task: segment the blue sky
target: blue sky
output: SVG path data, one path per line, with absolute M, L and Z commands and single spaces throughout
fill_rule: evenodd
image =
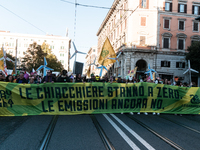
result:
M 75 10 L 75 6 L 64 2 L 59 0 L 1 0 L 0 7 L 1 20 L 0 26 L 0 30 L 10 31 L 13 33 L 19 33 L 32 34 L 45 35 L 45 33 L 64 36 L 66 32 L 67 27 L 69 31 L 69 38 L 74 40 L 74 26 Z M 107 9 L 88 8 L 88 7 L 77 6 L 76 28 L 75 41 L 76 46 L 79 51 L 88 52 L 89 48 L 97 44 L 97 38 L 96 34 L 98 30 L 108 11 Z M 89 5 L 111 7 L 114 0 L 77 0 L 77 3 Z M 34 25 L 38 28 L 42 30 L 42 31 L 35 28 L 21 19 L 11 13 L 2 7 L 3 6 Z M 79 54 L 77 58 L 78 62 L 84 62 L 85 56 Z M 71 53 L 73 53 L 75 49 L 71 48 Z M 75 2 L 75 0 L 66 0 L 71 2 Z M 71 64 L 74 63 L 70 61 Z

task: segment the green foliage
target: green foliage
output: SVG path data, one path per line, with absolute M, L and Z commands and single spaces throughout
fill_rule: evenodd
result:
M 49 55 L 48 55 L 46 59 L 47 59 L 48 67 L 52 68 L 52 70 L 53 68 L 55 72 L 56 71 L 60 72 L 64 69 L 63 66 L 60 61 L 58 61 L 55 55 L 51 54 Z
M 44 41 L 43 44 L 42 43 L 41 47 L 45 54 L 46 52 L 48 55 L 52 53 L 51 49 L 49 48 L 49 44 L 46 44 Z
M 189 47 L 188 48 L 188 52 L 190 52 L 186 54 L 186 60 L 190 60 L 191 65 L 191 69 L 192 68 L 200 72 L 200 66 L 199 68 L 200 64 L 200 43 L 199 41 L 197 42 L 193 42 L 191 46 Z
M 7 69 L 13 69 L 15 66 L 16 65 L 12 62 L 6 60 Z M 6 56 L 12 60 L 15 61 L 15 57 L 8 53 L 6 53 Z
M 62 64 L 58 61 L 56 57 L 55 57 L 50 53 L 51 54 L 44 53 L 50 51 L 46 49 L 49 47 L 43 43 L 43 46 L 36 44 L 38 43 L 33 43 L 32 45 L 31 43 L 27 51 L 25 56 L 24 57 L 22 62 L 22 66 L 20 67 L 25 67 L 28 72 L 31 72 L 33 67 L 36 71 L 39 67 L 39 66 L 44 64 L 44 57 L 46 57 L 48 65 L 47 66 L 53 69 L 55 70 L 53 71 L 61 71 L 63 68 Z M 45 49 L 45 52 L 44 51 Z

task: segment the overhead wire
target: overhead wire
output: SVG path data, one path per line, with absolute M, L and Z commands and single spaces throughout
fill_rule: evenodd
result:
M 61 1 L 71 4 L 78 6 L 89 7 L 93 8 L 108 9 L 118 10 L 131 11 L 132 13 L 124 19 L 124 21 L 121 22 L 122 24 L 123 22 L 124 24 L 125 19 L 127 19 L 131 16 L 133 12 L 135 12 L 142 2 L 133 10 L 127 9 L 118 9 L 114 7 L 109 7 L 97 6 L 91 5 L 81 4 L 76 2 L 74 3 L 69 1 L 63 0 L 61 0 Z M 157 35 L 153 35 L 147 38 L 145 39 L 149 39 L 156 36 Z M 142 40 L 138 40 L 136 41 L 132 41 L 135 42 L 139 42 Z M 187 28 L 193 26 L 193 25 L 189 26 L 184 27 Z M 175 30 L 170 30 L 173 31 L 179 30 L 177 29 Z M 175 11 L 174 9 L 173 11 Z M 190 11 L 189 9 L 188 11 Z
M 76 20 L 77 8 L 77 0 L 75 0 L 75 13 L 74 26 L 74 41 L 75 43 L 75 39 L 76 29 Z
M 107 9 L 111 10 L 109 9 L 118 10 L 130 11 L 134 11 L 135 10 L 125 9 L 118 9 L 114 7 L 110 7 L 98 6 L 91 5 L 81 4 L 76 2 L 74 3 L 69 1 L 63 0 L 59 0 L 70 4 L 81 6 L 84 7 L 96 8 L 103 9 Z
M 12 11 L 0 4 L 0 6 L 11 13 L 24 21 L 35 28 L 46 34 L 46 32 L 36 26 L 23 18 Z

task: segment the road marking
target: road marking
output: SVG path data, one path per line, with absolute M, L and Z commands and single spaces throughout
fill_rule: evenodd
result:
M 129 145 L 132 149 L 136 150 L 140 150 L 140 148 L 136 146 L 134 142 L 132 141 L 131 140 L 117 125 L 105 114 L 102 115 L 109 121 L 109 122 L 116 130 L 122 137 Z
M 148 149 L 151 150 L 156 150 L 142 138 L 135 132 L 123 122 L 116 116 L 113 114 L 109 114 L 115 119 L 128 131 L 138 140 Z

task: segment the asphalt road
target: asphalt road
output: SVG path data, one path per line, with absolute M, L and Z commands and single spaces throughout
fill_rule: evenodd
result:
M 136 114 L 132 115 L 126 114 L 101 114 L 97 115 L 94 115 L 110 142 L 116 150 L 120 150 L 139 149 L 143 150 L 148 149 L 166 150 L 177 149 L 162 139 L 165 138 L 177 145 L 181 149 L 192 150 L 196 150 L 200 148 L 200 116 L 186 115 L 181 116 L 177 115 L 167 115 L 163 114 L 159 115 L 151 115 L 153 114 L 146 115 L 142 114 L 138 115 Z M 58 116 L 58 118 L 49 141 L 47 148 L 49 150 L 96 150 L 101 150 L 106 149 L 104 143 L 103 143 L 90 115 L 74 115 L 70 116 Z M 39 149 L 53 116 L 28 116 L 24 117 L 0 117 L 0 150 L 35 150 Z M 161 135 L 158 137 L 155 133 Z M 154 133 L 150 132 L 150 128 Z

